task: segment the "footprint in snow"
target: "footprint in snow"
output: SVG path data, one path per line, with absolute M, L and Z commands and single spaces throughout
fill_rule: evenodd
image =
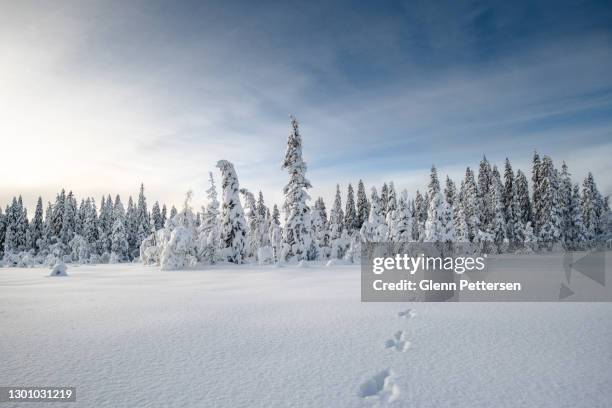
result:
M 409 341 L 405 339 L 405 331 L 399 331 L 394 334 L 393 338 L 390 339 L 385 342 L 385 347 L 401 352 L 405 352 L 409 349 L 410 345 Z
M 400 395 L 400 390 L 393 380 L 393 373 L 391 369 L 387 368 L 372 377 L 360 385 L 358 395 L 360 397 L 369 402 L 375 403 L 390 403 L 398 399 Z
M 408 319 L 412 318 L 416 316 L 416 312 L 415 311 L 411 309 L 407 309 L 407 310 L 399 312 L 398 315 L 398 316 L 403 318 Z

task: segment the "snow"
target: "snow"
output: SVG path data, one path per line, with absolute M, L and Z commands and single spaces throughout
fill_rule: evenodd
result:
M 49 276 L 68 276 L 67 273 L 67 266 L 63 263 L 57 263 L 52 269 Z
M 21 268 L 0 269 L 0 385 L 52 385 L 77 387 L 77 402 L 70 407 L 288 407 L 354 407 L 392 404 L 396 407 L 503 407 L 526 406 L 549 407 L 607 407 L 612 399 L 612 347 L 612 303 L 361 303 L 359 266 L 310 264 L 304 269 L 295 266 L 217 265 L 201 270 L 166 271 L 134 264 L 72 266 L 70 279 L 46 279 L 43 269 Z

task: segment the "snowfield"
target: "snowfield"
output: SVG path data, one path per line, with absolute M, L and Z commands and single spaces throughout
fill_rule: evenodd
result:
M 68 407 L 347 407 L 386 405 L 401 407 L 612 407 L 612 303 L 360 303 L 359 266 L 327 266 L 310 264 L 306 267 L 218 266 L 200 270 L 162 272 L 158 268 L 127 264 L 69 267 L 67 277 L 49 277 L 47 269 L 0 269 L 0 386 L 77 386 L 77 402 L 62 404 Z M 42 407 L 63 405 L 43 402 Z

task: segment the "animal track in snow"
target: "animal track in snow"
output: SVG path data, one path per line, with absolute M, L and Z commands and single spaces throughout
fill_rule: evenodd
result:
M 358 396 L 366 400 L 376 403 L 390 403 L 398 399 L 400 394 L 400 390 L 393 380 L 393 373 L 391 369 L 387 368 L 364 382 L 360 385 Z
M 408 319 L 412 318 L 416 316 L 416 312 L 411 309 L 407 309 L 407 310 L 399 312 L 398 315 L 398 316 L 403 318 Z
M 386 341 L 384 346 L 400 352 L 405 352 L 409 349 L 410 345 L 409 341 L 405 339 L 405 331 L 399 331 L 394 334 L 393 338 Z

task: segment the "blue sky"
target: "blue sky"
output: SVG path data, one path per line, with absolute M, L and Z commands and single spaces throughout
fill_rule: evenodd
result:
M 0 28 L 0 138 L 4 153 L 0 183 L 0 203 L 17 193 L 23 193 L 30 207 L 38 194 L 49 200 L 63 186 L 82 196 L 108 192 L 135 193 L 143 180 L 151 198 L 179 204 L 186 189 L 194 189 L 197 205 L 202 204 L 207 173 L 220 158 L 234 162 L 243 187 L 262 191 L 271 201 L 280 202 L 286 176 L 280 169 L 291 113 L 300 120 L 313 196 L 331 197 L 336 181 L 344 186 L 361 178 L 370 185 L 393 179 L 397 187 L 412 191 L 425 185 L 429 168 L 434 162 L 443 173 L 459 179 L 466 165 L 475 166 L 483 154 L 501 165 L 505 157 L 527 171 L 533 149 L 567 162 L 577 179 L 592 169 L 603 192 L 612 193 L 612 16 L 610 2 L 433 2 L 429 1 L 383 2 L 250 2 L 142 2 L 7 2 L 0 2 L 0 15 L 10 16 Z

